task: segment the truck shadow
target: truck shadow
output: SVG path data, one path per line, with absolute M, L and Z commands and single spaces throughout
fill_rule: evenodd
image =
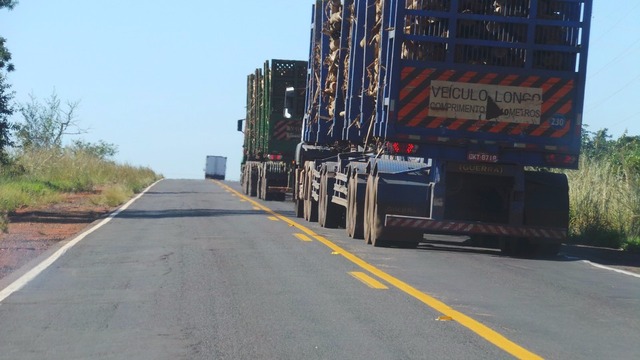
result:
M 423 251 L 432 251 L 465 253 L 480 254 L 494 256 L 518 258 L 550 261 L 565 262 L 588 261 L 602 265 L 620 268 L 640 274 L 640 254 L 630 253 L 615 249 L 584 246 L 567 244 L 563 244 L 559 254 L 551 256 L 509 256 L 502 254 L 497 244 L 483 243 L 479 243 L 471 239 L 462 237 L 452 237 L 449 239 L 445 236 L 434 238 L 427 236 L 420 244 L 417 249 Z
M 432 251 L 449 252 L 464 253 L 481 254 L 495 256 L 502 256 L 500 249 L 495 247 L 480 246 L 469 239 L 461 241 L 459 239 L 449 240 L 451 241 L 439 239 L 437 240 L 427 238 L 420 243 L 417 249 L 423 251 Z
M 88 210 L 86 211 L 27 211 L 19 213 L 9 213 L 9 219 L 10 223 L 28 223 L 61 224 L 90 223 L 99 218 L 104 216 L 109 213 L 107 210 L 101 211 Z
M 240 210 L 218 209 L 168 209 L 159 211 L 149 210 L 126 210 L 119 214 L 118 214 L 117 218 L 124 219 L 153 219 L 176 218 L 191 218 L 214 217 L 219 217 L 249 215 L 263 215 L 267 214 L 261 210 Z
M 562 246 L 561 255 L 564 259 L 564 261 L 577 261 L 586 260 L 603 265 L 610 266 L 628 268 L 627 270 L 640 274 L 640 254 L 627 252 L 617 249 L 593 247 L 577 245 L 566 244 Z

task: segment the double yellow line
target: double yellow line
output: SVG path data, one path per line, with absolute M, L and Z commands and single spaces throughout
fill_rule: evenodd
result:
M 324 237 L 317 234 L 310 229 L 270 209 L 238 192 L 220 181 L 214 182 L 239 198 L 251 203 L 254 207 L 262 210 L 274 217 L 303 232 L 305 235 L 300 234 L 296 235 L 299 239 L 310 238 L 318 241 L 364 270 L 394 287 L 422 302 L 431 308 L 442 314 L 441 318 L 457 322 L 504 351 L 519 359 L 542 359 L 542 357 L 528 350 L 476 320 L 452 308 L 446 304 L 379 269 L 347 251 Z M 364 281 L 362 276 L 352 272 L 352 276 Z M 374 279 L 370 279 L 383 286 L 385 286 Z M 369 278 L 367 274 L 362 274 Z

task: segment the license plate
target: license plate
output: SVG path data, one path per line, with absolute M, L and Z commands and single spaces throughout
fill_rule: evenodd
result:
M 495 163 L 496 163 L 500 160 L 499 159 L 498 155 L 494 154 L 487 153 L 481 152 L 469 152 L 467 155 L 467 160 L 473 162 Z

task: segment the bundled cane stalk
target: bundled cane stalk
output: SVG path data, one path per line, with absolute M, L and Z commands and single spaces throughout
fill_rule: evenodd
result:
M 337 89 L 339 67 L 340 51 L 340 42 L 342 19 L 342 4 L 340 0 L 332 0 L 327 3 L 325 11 L 328 19 L 323 28 L 323 33 L 329 37 L 330 52 L 324 60 L 324 65 L 327 66 L 328 72 L 324 87 L 324 95 L 328 98 L 327 107 L 329 118 L 328 120 L 333 118 L 335 114 Z
M 384 4 L 384 0 L 376 0 L 375 5 L 375 22 L 369 34 L 367 34 L 367 45 L 372 48 L 374 54 L 376 55 L 373 61 L 367 66 L 366 70 L 369 81 L 369 85 L 364 94 L 372 98 L 373 108 L 375 109 L 377 105 L 377 99 L 379 90 L 380 64 L 379 52 L 381 44 L 382 28 L 382 20 Z M 376 118 L 376 113 L 374 110 L 369 120 L 369 125 L 365 142 L 365 146 L 368 145 Z

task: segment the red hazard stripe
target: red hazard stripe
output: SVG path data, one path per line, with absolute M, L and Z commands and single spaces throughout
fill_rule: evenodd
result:
M 434 71 L 433 69 L 426 69 L 416 74 L 416 68 L 404 68 L 401 75 L 401 80 L 403 84 L 400 96 L 400 101 L 405 103 L 406 105 L 401 108 L 398 113 L 398 119 L 401 120 L 408 116 L 415 108 L 430 97 L 428 79 Z M 412 97 L 411 96 L 417 91 L 417 94 Z
M 498 76 L 498 75 L 499 74 L 491 73 L 486 75 L 478 82 L 481 84 L 492 84 L 494 81 Z
M 502 122 L 497 122 L 490 130 L 489 128 L 489 132 L 494 133 L 499 133 L 503 131 L 509 124 L 510 123 Z
M 510 131 L 511 136 L 512 135 L 521 135 L 525 133 L 525 131 L 529 126 L 529 124 L 523 123 L 519 124 L 517 124 L 517 126 Z
M 289 131 L 289 125 L 293 123 L 294 125 L 296 121 L 279 121 L 275 123 L 274 127 L 274 138 L 277 140 L 288 140 L 287 134 Z
M 554 132 L 551 136 L 553 138 L 560 138 L 564 136 L 569 133 L 571 129 L 570 122 L 567 122 L 567 123 L 564 128 L 558 131 Z
M 429 128 L 437 128 L 441 126 L 443 124 L 446 119 L 447 118 L 440 117 L 436 117 L 438 118 L 434 118 L 427 126 Z
M 540 125 L 537 129 L 530 133 L 531 136 L 540 136 L 544 134 L 545 132 L 551 128 L 549 121 L 545 121 L 544 123 Z
M 462 130 L 471 132 L 506 133 L 513 135 L 519 135 L 561 137 L 566 135 L 571 129 L 571 123 L 561 129 L 553 129 L 547 120 L 558 113 L 570 118 L 573 107 L 572 101 L 574 86 L 573 80 L 565 82 L 560 78 L 554 78 L 544 79 L 539 76 L 501 75 L 494 73 L 480 74 L 476 72 L 457 72 L 452 70 L 440 71 L 432 69 L 425 69 L 421 70 L 414 67 L 408 67 L 402 70 L 402 82 L 398 120 L 399 124 L 410 127 L 445 128 L 452 130 Z M 542 88 L 544 100 L 541 108 L 542 112 L 541 118 L 543 122 L 539 125 L 524 123 L 515 123 L 492 121 L 483 121 L 468 119 L 452 119 L 429 117 L 429 110 L 430 88 L 432 80 L 448 81 L 507 86 Z
M 571 81 L 563 86 L 558 91 L 551 93 L 553 85 L 559 84 L 560 79 L 555 78 L 547 82 L 543 87 L 544 94 L 549 93 L 549 96 L 544 103 L 542 110 L 543 114 L 547 113 L 549 110 L 560 102 L 564 100 L 566 95 L 573 89 L 573 84 Z
M 499 85 L 505 86 L 509 86 L 513 84 L 519 77 L 516 75 L 510 75 L 500 82 L 499 81 Z
M 422 82 L 429 78 L 429 76 L 435 71 L 432 69 L 426 69 L 419 73 L 420 74 L 413 75 L 415 71 L 415 68 L 404 68 L 401 74 L 401 80 L 404 84 L 407 80 L 409 83 L 403 87 L 400 93 L 400 101 L 405 100 L 412 90 L 419 86 Z
M 386 219 L 385 226 L 397 228 L 409 228 L 453 234 L 475 234 L 494 235 L 516 237 L 539 238 L 562 240 L 566 238 L 567 233 L 565 229 L 545 228 L 539 228 L 520 226 L 499 225 L 472 223 L 460 221 L 441 221 L 424 218 L 415 218 L 396 215 L 387 215 Z
M 450 80 L 456 73 L 455 71 L 437 71 L 433 69 L 424 70 L 419 72 L 413 67 L 409 67 L 402 70 L 402 85 L 400 107 L 398 113 L 398 121 L 401 123 L 406 122 L 408 126 L 415 127 L 420 126 L 425 120 L 429 119 L 429 107 L 430 89 L 431 81 L 435 80 L 446 81 Z M 456 82 L 462 79 L 466 81 L 470 81 L 478 74 L 475 72 L 467 72 L 461 74 L 459 79 L 455 79 Z
M 430 107 L 426 106 L 408 123 L 408 126 L 416 127 L 417 126 L 426 118 L 427 118 L 429 112 L 429 108 Z M 437 122 L 439 118 L 435 118 L 431 123 L 436 123 L 438 123 Z M 440 126 L 435 124 L 435 128 L 436 127 Z

